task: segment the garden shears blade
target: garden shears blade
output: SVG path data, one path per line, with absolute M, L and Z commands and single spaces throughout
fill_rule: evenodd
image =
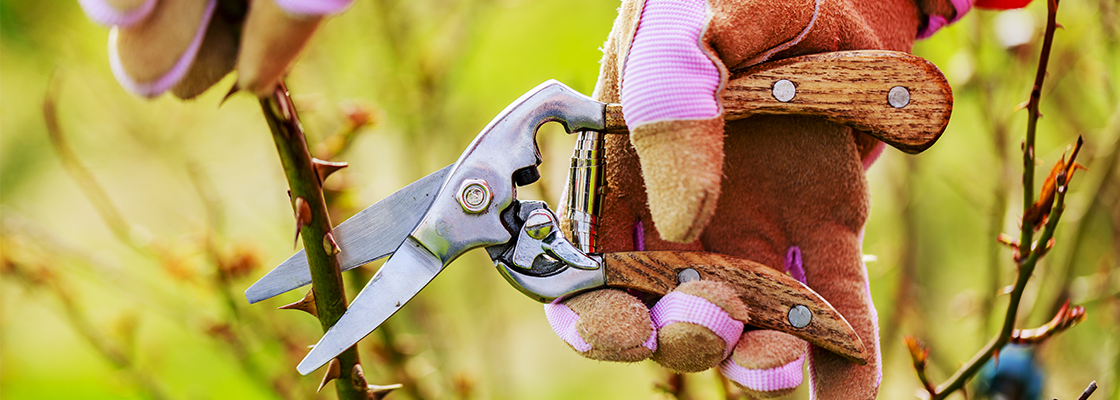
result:
M 402 307 L 450 263 L 469 250 L 509 242 L 512 236 L 501 220 L 501 213 L 516 202 L 516 187 L 533 183 L 540 177 L 536 167 L 542 162 L 535 139 L 537 128 L 547 122 L 559 122 L 567 132 L 606 129 L 605 104 L 591 99 L 552 79 L 530 91 L 509 105 L 481 131 L 453 165 L 445 171 L 446 176 L 415 224 L 407 217 L 395 222 L 411 227 L 387 261 L 356 297 L 350 307 L 297 366 L 299 373 L 307 375 L 370 333 Z M 378 231 L 391 236 L 371 237 L 340 245 L 344 254 L 349 246 L 366 246 L 361 241 L 370 240 L 378 243 L 377 248 L 397 238 L 392 236 L 397 228 Z M 387 204 L 380 210 L 393 211 L 402 208 L 386 198 Z M 355 216 L 359 226 L 368 224 L 373 217 Z M 363 260 L 379 251 L 362 250 Z M 418 193 L 428 183 L 416 182 Z M 265 290 L 263 285 L 261 294 L 280 289 Z M 410 203 L 414 208 L 424 202 Z
M 341 250 L 338 256 L 341 271 L 345 271 L 388 256 L 400 245 L 425 214 L 443 183 L 451 166 L 447 166 L 420 179 L 360 212 L 337 226 L 332 231 Z M 304 250 L 300 250 L 257 281 L 244 292 L 249 303 L 255 303 L 312 283 L 307 259 Z

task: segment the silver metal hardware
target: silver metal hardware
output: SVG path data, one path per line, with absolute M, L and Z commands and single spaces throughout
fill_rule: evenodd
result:
M 546 255 L 577 269 L 594 270 L 600 267 L 599 263 L 574 247 L 557 227 L 558 223 L 555 215 L 547 208 L 533 210 L 525 219 L 525 223 L 517 239 L 512 258 L 513 266 L 528 270 L 533 268 L 533 263 L 539 256 Z
M 700 275 L 695 269 L 691 268 L 687 268 L 678 272 L 678 283 L 682 284 L 686 282 L 695 281 L 700 279 Z
M 893 86 L 888 93 L 888 101 L 891 106 L 895 108 L 902 108 L 908 105 L 910 101 L 910 93 L 908 89 L 902 86 Z
M 812 319 L 812 313 L 805 305 L 795 305 L 790 310 L 788 314 L 788 320 L 790 324 L 796 328 L 803 328 L 809 325 Z
M 775 99 L 784 103 L 791 101 L 796 96 L 796 87 L 793 82 L 785 79 L 782 79 L 775 82 L 772 89 L 772 93 Z
M 476 214 L 485 211 L 489 205 L 492 198 L 492 193 L 486 181 L 481 179 L 468 179 L 463 181 L 458 194 L 457 199 L 463 210 L 469 213 Z
M 578 138 L 573 152 L 568 180 L 569 188 L 567 203 L 565 208 L 566 216 L 571 225 L 572 243 L 580 250 L 586 253 L 595 253 L 598 218 L 602 195 L 603 170 L 602 166 L 603 146 L 603 134 L 595 131 L 583 131 L 578 133 Z

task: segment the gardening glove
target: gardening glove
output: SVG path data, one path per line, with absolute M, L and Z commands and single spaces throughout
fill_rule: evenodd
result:
M 746 323 L 727 301 L 719 301 L 720 283 L 702 289 L 683 286 L 677 290 L 723 311 L 711 324 L 689 313 L 669 323 L 659 323 L 659 309 L 687 309 L 672 293 L 654 303 L 620 291 L 594 291 L 546 307 L 552 326 L 565 341 L 583 355 L 600 360 L 635 361 L 650 357 L 677 371 L 694 371 L 718 364 L 725 375 L 754 396 L 771 397 L 789 393 L 801 383 L 802 364 L 809 360 L 815 398 L 875 398 L 881 377 L 877 322 L 860 250 L 868 203 L 864 171 L 884 148 L 881 142 L 853 129 L 811 117 L 759 116 L 724 124 L 720 93 L 730 70 L 740 70 L 773 59 L 841 50 L 880 49 L 908 52 L 918 32 L 933 31 L 964 13 L 950 0 L 860 2 L 853 0 L 624 0 L 607 43 L 594 98 L 606 102 L 620 102 L 631 134 L 629 138 L 606 136 L 604 150 L 605 187 L 598 225 L 596 251 L 688 250 L 718 252 L 748 259 L 792 274 L 818 292 L 848 319 L 871 353 L 867 365 L 859 365 L 780 332 L 746 329 L 737 339 L 722 333 L 727 319 Z M 730 357 L 719 358 L 734 341 Z
M 236 66 L 239 72 L 236 89 L 244 89 L 262 97 L 270 94 L 325 17 L 345 10 L 353 0 L 254 0 L 245 2 L 209 0 L 78 0 L 90 20 L 111 27 L 109 45 L 110 66 L 120 85 L 129 91 L 144 97 L 155 97 L 169 90 L 178 97 L 188 99 L 195 97 L 216 83 Z

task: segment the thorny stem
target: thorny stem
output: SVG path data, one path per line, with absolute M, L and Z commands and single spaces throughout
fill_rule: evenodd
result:
M 1018 265 L 1018 276 L 1012 291 L 1002 327 L 998 335 L 989 342 L 982 350 L 963 366 L 945 383 L 930 391 L 930 399 L 943 399 L 964 386 L 997 351 L 1007 344 L 1013 334 L 1019 306 L 1026 286 L 1039 260 L 1044 254 L 1048 242 L 1053 236 L 1057 224 L 1064 209 L 1065 190 L 1059 190 L 1048 221 L 1038 241 L 1039 249 L 1031 249 L 1034 230 L 1033 222 L 1024 222 L 1021 228 L 1020 247 L 1016 261 Z M 1035 153 L 1034 148 L 1042 87 L 1045 79 L 1055 31 L 1057 26 L 1056 15 L 1059 0 L 1049 0 L 1047 22 L 1040 58 L 1028 105 L 1028 126 L 1023 148 L 1023 178 L 1024 214 L 1034 206 L 1034 183 Z M 923 382 L 929 387 L 928 381 Z
M 337 257 L 324 246 L 326 236 L 332 231 L 323 196 L 322 184 L 312 161 L 302 127 L 292 101 L 285 86 L 281 83 L 271 96 L 259 99 L 263 114 L 271 130 L 290 189 L 290 193 L 293 204 L 300 198 L 309 206 L 310 215 L 305 225 L 301 227 L 300 233 L 309 264 L 319 321 L 325 333 L 345 312 L 347 307 L 344 287 Z M 367 387 L 363 376 L 354 376 L 354 367 L 361 365 L 356 344 L 337 356 L 341 364 L 341 374 L 335 384 L 339 399 L 366 399 Z

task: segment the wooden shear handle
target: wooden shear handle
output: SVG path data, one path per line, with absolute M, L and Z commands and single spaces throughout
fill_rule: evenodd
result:
M 866 50 L 815 54 L 774 61 L 732 72 L 729 81 L 721 93 L 725 119 L 729 121 L 767 114 L 814 116 L 859 129 L 882 141 L 907 153 L 916 154 L 932 146 L 944 131 L 951 115 L 953 101 L 952 90 L 938 68 L 923 58 L 902 52 Z M 612 104 L 606 107 L 607 133 L 627 133 L 620 105 Z
M 680 272 L 690 268 L 698 272 L 700 278 L 727 282 L 737 289 L 741 300 L 749 309 L 749 325 L 785 332 L 858 363 L 866 365 L 868 353 L 862 341 L 847 321 L 820 295 L 788 275 L 761 264 L 736 257 L 714 253 L 674 251 L 609 252 L 602 255 L 606 286 L 629 289 L 661 295 L 665 295 L 678 285 Z

